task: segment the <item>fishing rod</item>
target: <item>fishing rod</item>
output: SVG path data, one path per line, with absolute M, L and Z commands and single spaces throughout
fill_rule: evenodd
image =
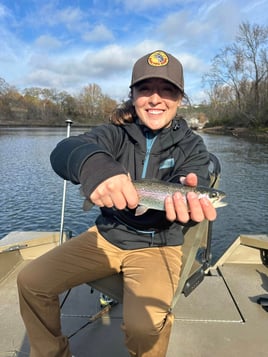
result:
M 63 242 L 64 221 L 65 210 L 66 198 L 66 194 L 67 180 L 64 180 L 63 189 L 62 205 L 61 216 L 60 234 L 59 244 L 61 245 Z M 70 136 L 70 131 L 72 123 L 73 123 L 71 119 L 67 119 L 65 122 L 67 125 L 67 133 L 66 137 L 69 138 Z

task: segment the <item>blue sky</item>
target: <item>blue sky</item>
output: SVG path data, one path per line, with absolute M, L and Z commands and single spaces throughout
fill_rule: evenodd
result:
M 212 58 L 228 44 L 234 42 L 240 23 L 247 21 L 251 24 L 268 25 L 268 0 L 113 0 L 46 0 L 0 0 L 0 77 L 19 90 L 31 87 L 44 87 L 67 91 L 72 94 L 77 94 L 85 86 L 91 83 L 97 83 L 105 94 L 119 101 L 128 97 L 132 65 L 135 60 L 147 53 L 159 49 L 172 53 L 183 63 L 185 75 L 185 88 L 188 95 L 196 104 L 205 98 L 201 75 L 208 71 Z

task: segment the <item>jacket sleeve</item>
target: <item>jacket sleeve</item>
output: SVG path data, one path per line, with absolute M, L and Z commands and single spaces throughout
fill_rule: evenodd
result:
M 104 128 L 100 130 L 92 130 L 92 132 L 77 136 L 72 136 L 59 142 L 56 147 L 52 152 L 50 156 L 51 165 L 54 170 L 59 176 L 76 184 L 82 184 L 82 190 L 87 197 L 101 181 L 118 174 L 127 173 L 124 167 L 114 159 L 113 152 L 114 152 L 115 138 L 110 135 L 108 130 Z

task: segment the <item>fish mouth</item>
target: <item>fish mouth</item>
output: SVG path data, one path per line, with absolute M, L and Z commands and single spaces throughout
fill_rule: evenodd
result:
M 214 208 L 218 208 L 227 206 L 229 204 L 226 202 L 222 201 L 218 201 L 213 204 Z

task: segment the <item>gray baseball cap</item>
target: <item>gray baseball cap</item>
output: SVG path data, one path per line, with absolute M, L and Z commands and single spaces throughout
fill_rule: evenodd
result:
M 157 50 L 142 57 L 134 64 L 132 74 L 132 78 L 130 88 L 139 82 L 146 79 L 151 78 L 161 78 L 166 80 L 170 82 L 180 89 L 184 93 L 184 85 L 183 68 L 181 63 L 172 55 L 161 50 Z

